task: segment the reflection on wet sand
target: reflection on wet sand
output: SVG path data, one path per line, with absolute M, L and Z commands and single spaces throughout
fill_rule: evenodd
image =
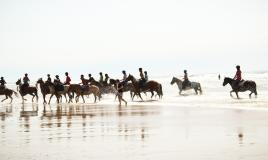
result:
M 4 104 L 6 105 L 2 105 L 0 109 L 0 116 L 2 121 L 4 121 L 7 117 L 11 116 L 13 107 L 12 104 Z

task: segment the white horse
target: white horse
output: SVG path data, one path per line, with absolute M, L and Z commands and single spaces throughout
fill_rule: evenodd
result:
M 190 85 L 186 87 L 184 88 L 186 89 L 183 89 L 182 84 L 183 81 L 175 77 L 173 77 L 171 83 L 172 86 L 175 82 L 177 84 L 179 91 L 180 96 L 182 94 L 180 93 L 184 90 L 187 90 L 194 89 L 196 94 L 198 94 L 198 90 L 199 91 L 201 95 L 202 93 L 202 91 L 201 84 L 197 82 L 190 82 Z

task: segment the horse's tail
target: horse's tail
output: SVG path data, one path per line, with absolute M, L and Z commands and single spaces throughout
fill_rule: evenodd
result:
M 202 94 L 203 93 L 202 88 L 200 82 L 199 84 L 200 94 Z
M 162 99 L 163 94 L 162 85 L 160 83 L 159 88 L 159 93 Z
M 256 96 L 258 95 L 257 90 L 257 86 L 255 82 L 253 82 L 254 86 L 254 92 Z
M 16 91 L 12 90 L 12 92 L 16 95 L 14 96 L 18 97 L 18 93 Z

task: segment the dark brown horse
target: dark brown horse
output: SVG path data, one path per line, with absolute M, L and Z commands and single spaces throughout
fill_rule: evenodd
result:
M 52 84 L 45 83 L 42 79 L 43 78 L 38 79 L 37 84 L 41 85 L 40 86 L 41 92 L 42 93 L 44 102 L 42 102 L 46 104 L 47 103 L 46 99 L 46 95 L 51 94 L 49 101 L 48 105 L 49 103 L 50 105 L 51 98 L 55 95 L 57 99 L 58 103 L 59 101 L 60 95 L 58 94 L 56 94 L 54 85 Z
M 152 95 L 151 98 L 154 96 L 154 91 L 156 92 L 160 99 L 161 97 L 162 99 L 163 94 L 162 90 L 162 86 L 161 84 L 157 82 L 152 80 L 147 82 L 142 86 L 140 85 L 139 81 L 136 80 L 134 76 L 130 75 L 129 75 L 126 80 L 127 81 L 131 81 L 135 89 L 135 94 L 137 94 L 141 99 L 142 100 L 143 100 L 140 93 L 143 92 L 147 92 L 147 91 L 151 92 Z
M 32 86 L 27 87 L 23 87 L 21 80 L 22 79 L 18 79 L 17 83 L 16 81 L 16 86 L 17 84 L 19 88 L 19 92 L 22 97 L 23 102 L 23 104 L 26 99 L 24 99 L 24 96 L 28 94 L 32 95 L 33 97 L 32 96 L 32 101 L 33 103 L 35 96 L 36 98 L 36 102 L 38 101 L 38 97 L 37 88 L 35 87 L 30 87 Z
M 1 90 L 0 88 L 0 95 L 4 95 L 7 97 L 0 102 L 4 102 L 6 99 L 10 98 L 11 99 L 10 103 L 12 103 L 13 99 L 12 97 L 13 93 L 14 93 L 17 98 L 18 96 L 17 92 L 14 91 L 10 89 L 6 88 L 2 88 Z
M 89 87 L 84 89 L 83 89 L 81 85 L 77 84 L 71 84 L 69 88 L 69 89 L 68 93 L 71 94 L 72 92 L 72 97 L 73 97 L 75 92 L 76 96 L 75 99 L 77 103 L 79 99 L 79 96 L 81 96 L 83 100 L 83 101 L 85 104 L 84 95 L 88 95 L 93 94 L 95 99 L 94 102 L 96 102 L 97 98 L 98 97 L 100 101 L 101 95 L 100 97 L 100 92 L 98 87 L 94 85 L 89 85 L 84 87 Z
M 238 84 L 238 87 L 236 83 L 236 82 L 237 81 L 231 78 L 225 77 L 227 78 L 224 78 L 223 86 L 224 86 L 228 84 L 230 84 L 232 88 L 231 92 L 230 90 L 230 95 L 232 98 L 232 92 L 235 92 L 238 99 L 239 99 L 238 91 L 239 92 L 243 92 L 248 91 L 252 92 L 249 94 L 249 98 L 251 98 L 251 95 L 254 93 L 257 98 L 257 86 L 255 82 L 253 81 L 243 81 Z

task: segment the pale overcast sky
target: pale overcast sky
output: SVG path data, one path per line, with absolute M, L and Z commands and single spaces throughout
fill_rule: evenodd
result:
M 267 56 L 268 50 L 268 1 L 262 0 L 157 0 L 47 0 L 40 1 L 35 0 L 0 0 L 0 53 L 1 57 L 0 74 L 8 79 L 21 76 L 26 72 L 37 76 L 49 74 L 63 74 L 66 70 L 75 75 L 90 73 L 96 74 L 100 71 L 118 75 L 122 69 L 136 73 L 139 66 L 143 67 L 150 73 L 155 75 L 164 74 L 182 74 L 183 69 L 188 69 L 191 74 L 214 72 L 234 72 L 236 64 L 241 64 L 243 71 L 268 70 Z

